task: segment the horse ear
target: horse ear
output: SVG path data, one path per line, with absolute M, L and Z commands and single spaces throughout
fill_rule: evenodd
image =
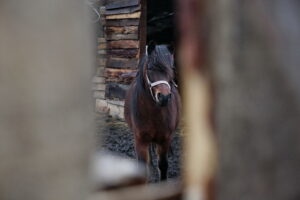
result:
M 148 45 L 147 50 L 147 54 L 150 55 L 155 48 L 156 44 L 153 40 L 151 40 Z
M 174 44 L 175 43 L 170 43 L 172 44 L 167 45 L 167 47 L 171 54 L 174 54 L 175 49 Z

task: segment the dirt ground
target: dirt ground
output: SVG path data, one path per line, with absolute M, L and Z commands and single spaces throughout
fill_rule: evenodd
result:
M 135 159 L 134 141 L 132 133 L 129 129 L 127 125 L 123 120 L 115 119 L 107 116 L 103 116 L 99 114 L 96 114 L 96 120 L 97 130 L 96 128 L 97 148 L 99 150 L 104 150 L 113 152 L 128 158 Z M 180 167 L 181 145 L 181 138 L 179 129 L 173 136 L 171 148 L 172 150 L 168 157 L 169 164 L 168 175 L 168 180 L 176 179 L 180 178 Z M 150 182 L 157 182 L 158 180 L 157 162 L 157 158 L 153 151 L 151 154 L 153 159 L 151 172 Z

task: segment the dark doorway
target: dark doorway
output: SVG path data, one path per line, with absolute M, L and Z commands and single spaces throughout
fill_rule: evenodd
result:
M 147 43 L 152 40 L 154 41 L 158 44 L 170 44 L 174 43 L 175 39 L 175 24 L 174 26 L 175 17 L 174 0 L 147 0 Z

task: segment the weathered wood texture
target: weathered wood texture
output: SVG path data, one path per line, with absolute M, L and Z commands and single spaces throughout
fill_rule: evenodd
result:
M 107 40 L 110 40 L 108 41 L 113 40 L 137 40 L 139 39 L 139 35 L 137 33 L 135 34 L 108 34 L 107 36 Z
M 130 84 L 136 74 L 136 72 L 132 70 L 137 68 L 138 58 L 140 54 L 139 50 L 141 46 L 139 39 L 140 31 L 139 29 L 141 12 L 141 5 L 139 0 L 121 0 L 123 1 L 109 2 L 101 12 L 105 18 L 105 38 L 100 41 L 98 40 L 98 54 L 107 58 L 105 61 L 101 59 L 101 63 L 105 65 L 105 70 L 104 77 L 105 75 L 106 84 L 116 83 L 112 86 L 106 87 L 106 99 L 119 99 L 123 100 L 125 95 L 124 91 L 124 86 L 117 84 Z M 95 84 L 93 87 L 94 90 L 98 90 L 103 89 L 101 84 Z M 102 98 L 102 93 L 93 94 Z
M 138 33 L 138 26 L 126 26 L 118 27 L 110 26 L 106 26 L 106 33 L 109 34 L 115 33 L 116 34 L 131 34 Z
M 126 93 L 126 92 L 129 88 L 129 85 L 118 84 L 114 83 L 108 83 L 106 89 L 105 94 L 106 98 L 111 99 L 125 99 Z
M 216 91 L 216 125 L 220 148 L 220 165 L 218 181 L 218 200 L 248 199 L 263 200 L 269 199 L 276 200 L 293 200 L 300 199 L 300 175 L 299 171 L 300 163 L 300 136 L 299 132 L 300 112 L 300 81 L 299 76 L 300 50 L 300 13 L 299 2 L 290 0 L 282 1 L 246 1 L 231 0 L 227 1 L 215 1 L 211 10 L 216 10 L 211 17 L 213 21 L 211 62 L 213 62 Z
M 107 15 L 123 14 L 126 14 L 135 12 L 140 11 L 141 6 L 140 8 L 140 6 L 136 6 L 132 7 L 128 7 L 119 9 L 110 10 L 106 10 L 104 14 Z
M 138 26 L 124 26 L 120 27 L 116 26 L 107 26 L 106 28 L 107 40 L 137 40 L 139 36 L 138 35 Z
M 107 49 L 107 43 L 102 43 L 98 44 L 98 47 L 96 47 L 100 50 L 103 49 Z
M 113 56 L 113 57 L 128 58 L 138 58 L 138 49 L 109 49 L 108 51 L 107 49 L 107 54 Z
M 141 16 L 141 12 L 140 11 L 138 12 L 127 14 L 122 14 L 110 15 L 106 15 L 106 17 L 104 18 L 109 19 L 132 19 L 139 18 Z
M 139 19 L 125 19 L 113 20 L 107 19 L 106 21 L 106 25 L 109 26 L 135 26 L 139 25 Z
M 107 4 L 106 7 L 107 10 L 116 9 L 127 7 L 138 6 L 140 1 L 141 0 L 121 0 L 123 1 L 118 1 L 110 3 Z
M 133 40 L 122 40 L 118 41 L 111 41 L 107 42 L 107 47 L 111 49 L 131 49 L 138 48 L 139 46 L 139 41 Z
M 106 41 L 107 40 L 103 37 L 98 37 L 97 41 L 99 42 L 97 43 L 105 43 Z
M 94 56 L 92 54 L 90 24 L 84 10 L 84 3 L 80 0 L 33 0 L 23 1 L 1 0 L 0 13 L 0 78 L 1 82 L 0 87 L 0 177 L 0 200 L 80 200 L 87 199 L 89 190 L 88 175 L 88 164 L 92 147 L 93 127 L 93 115 L 90 103 L 90 87 Z
M 136 70 L 128 69 L 118 69 L 106 68 L 106 82 L 115 82 L 128 84 L 131 83 L 131 82 L 135 76 Z
M 107 67 L 110 68 L 114 68 L 127 69 L 125 68 L 132 69 L 136 69 L 138 62 L 138 60 L 136 59 L 130 59 L 118 58 L 114 58 L 112 57 L 108 59 L 107 63 Z

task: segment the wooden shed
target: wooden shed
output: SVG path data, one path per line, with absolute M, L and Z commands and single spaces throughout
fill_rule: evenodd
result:
M 135 76 L 139 59 L 144 55 L 145 51 L 147 36 L 149 41 L 155 36 L 157 43 L 170 43 L 170 40 L 174 40 L 174 35 L 172 30 L 173 24 L 173 10 L 171 0 L 160 2 L 161 1 L 131 0 L 107 0 L 100 9 L 100 15 L 101 30 L 98 36 L 98 68 L 95 76 L 93 80 L 94 86 L 93 88 L 96 101 L 96 111 L 101 112 L 107 112 L 111 115 L 116 117 L 123 118 L 124 99 L 130 84 Z M 166 33 L 154 36 L 155 32 Z M 165 10 L 163 12 L 157 8 Z

